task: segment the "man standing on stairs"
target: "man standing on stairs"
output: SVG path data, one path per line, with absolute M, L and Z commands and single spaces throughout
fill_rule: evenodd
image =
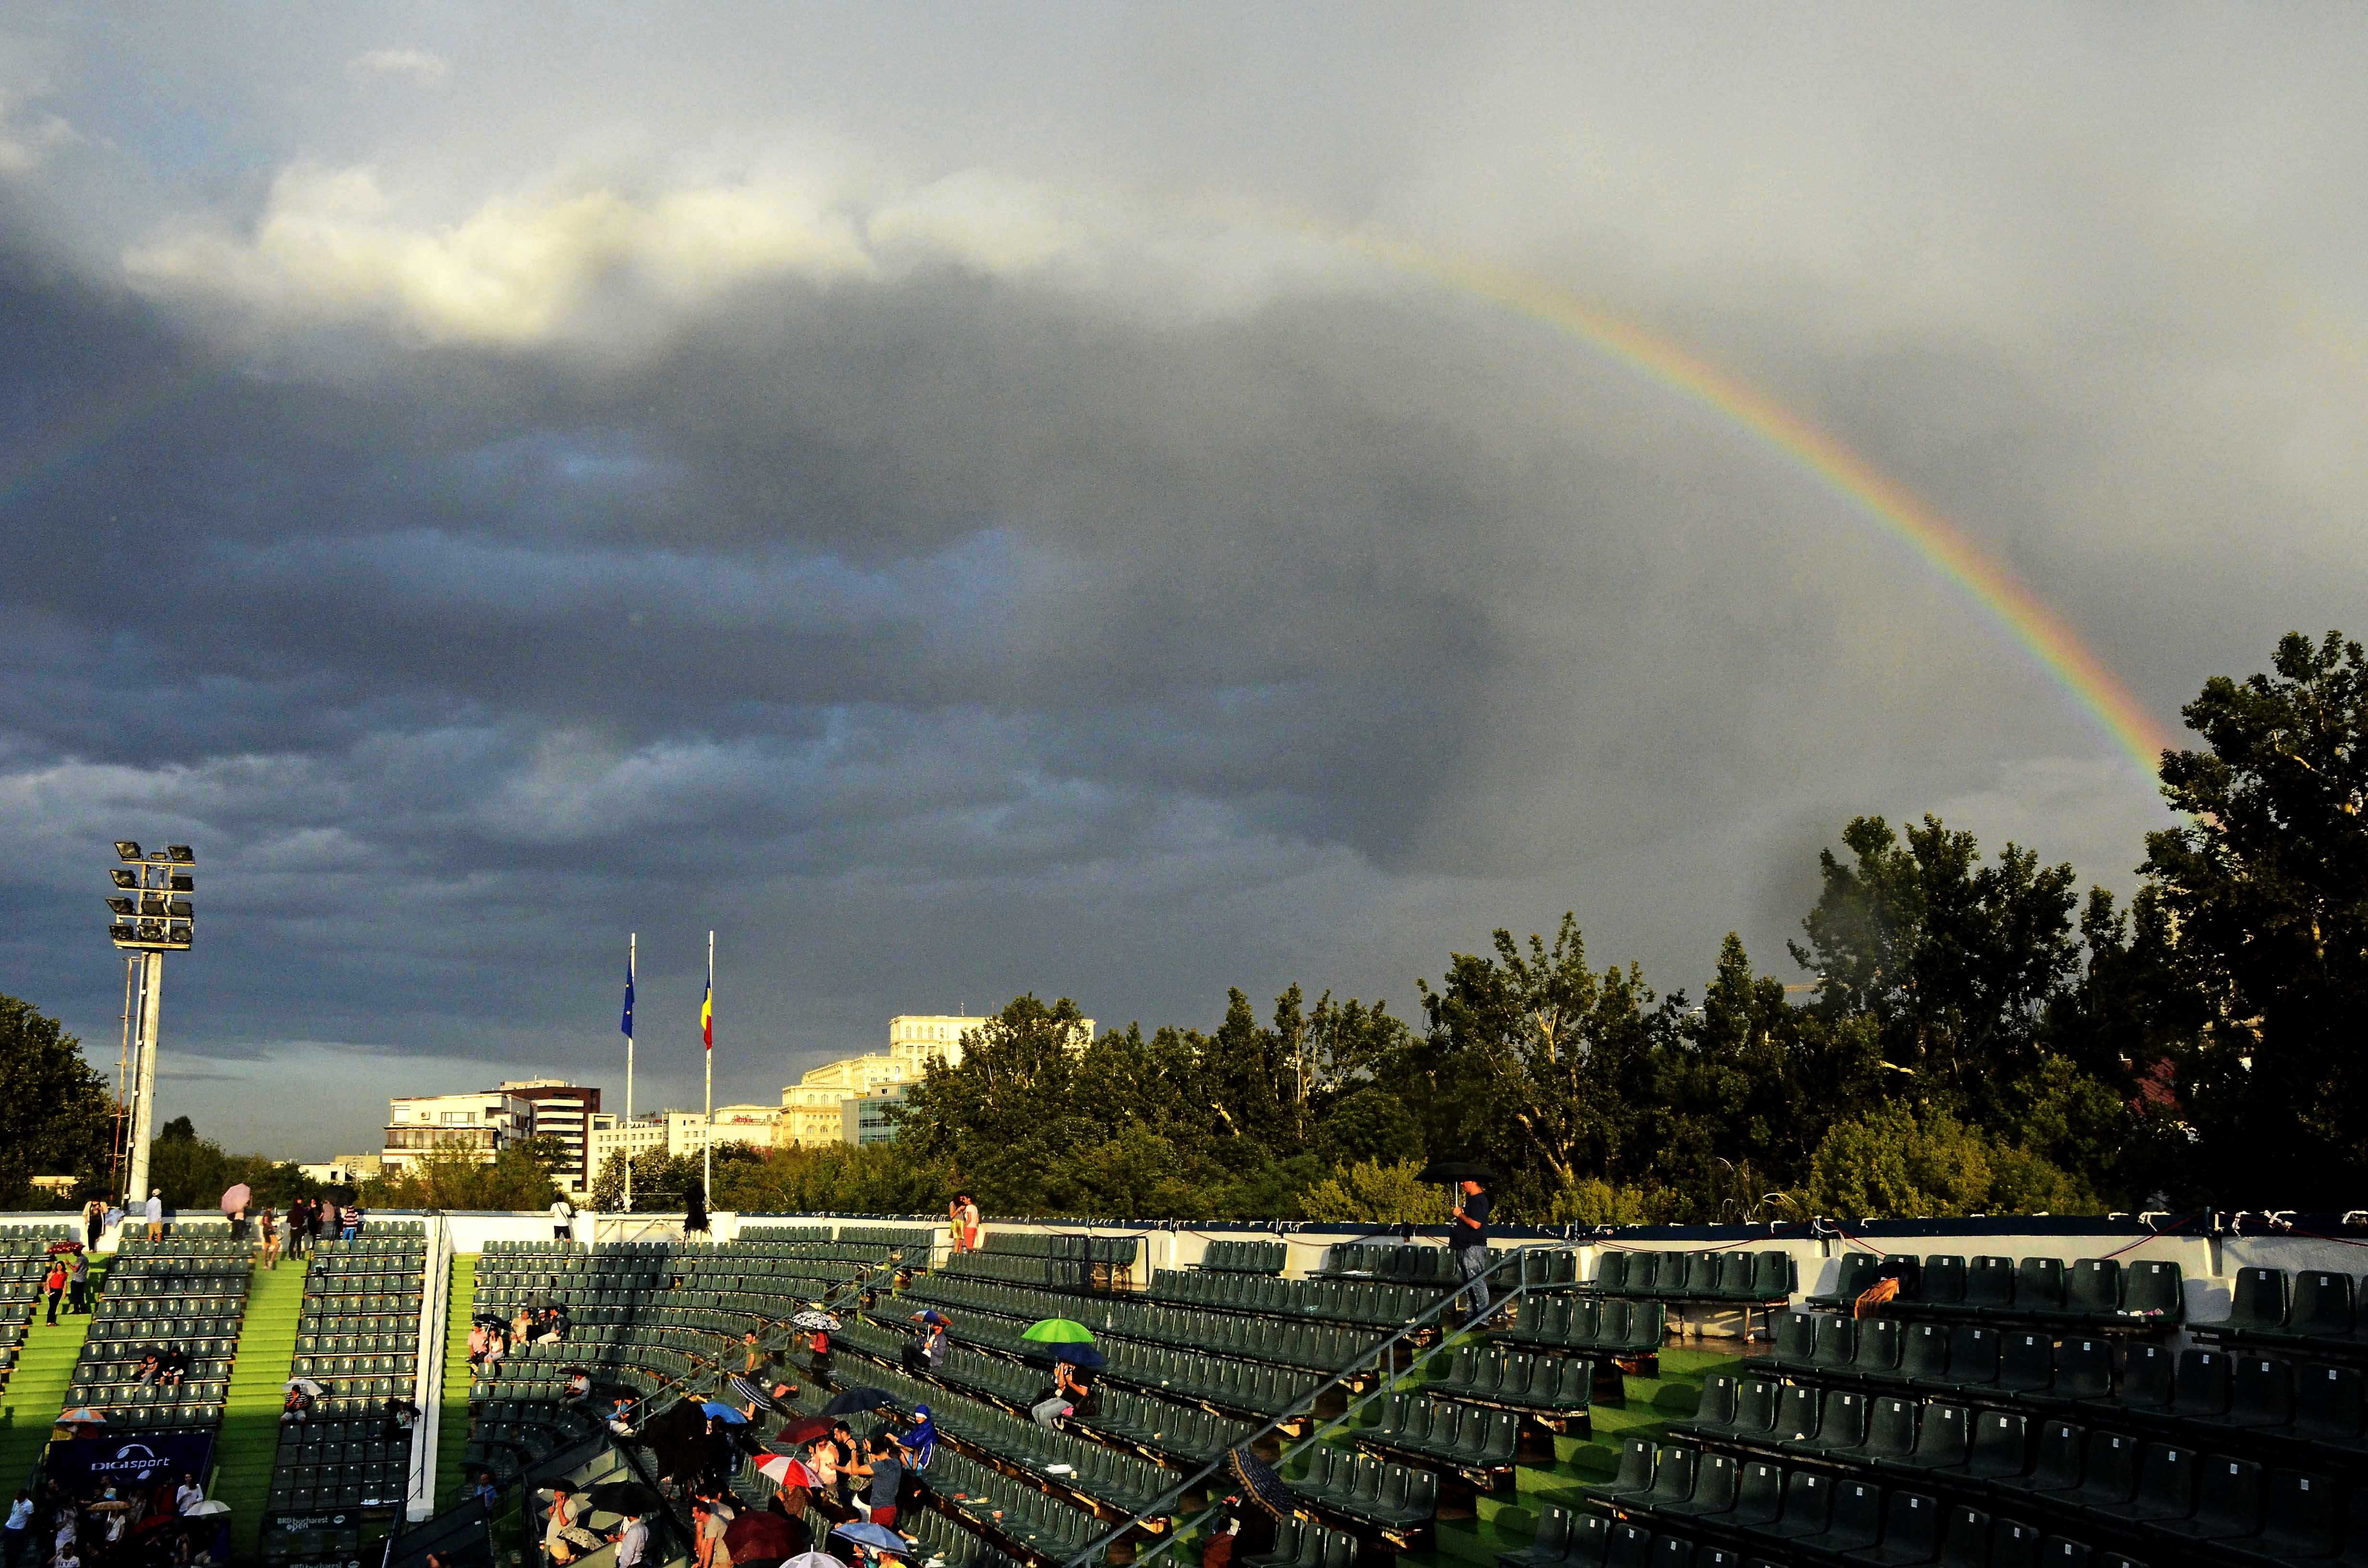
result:
M 160 1188 L 152 1191 L 145 1203 L 146 1238 L 152 1244 L 162 1241 L 164 1234 L 164 1206 Z
M 0 1530 L 0 1542 L 5 1542 L 5 1568 L 19 1568 L 33 1536 L 32 1520 L 34 1506 L 29 1492 L 20 1488 L 16 1494 L 6 1517 L 5 1528 Z
M 1466 1324 L 1476 1327 L 1486 1323 L 1491 1302 L 1489 1289 L 1484 1278 L 1488 1260 L 1486 1226 L 1493 1202 L 1479 1181 L 1467 1179 L 1460 1183 L 1461 1197 L 1453 1210 L 1450 1244 L 1459 1276 L 1468 1283 Z
M 574 1213 L 571 1204 L 564 1194 L 555 1199 L 549 1210 L 553 1225 L 555 1240 L 573 1240 L 572 1224 Z

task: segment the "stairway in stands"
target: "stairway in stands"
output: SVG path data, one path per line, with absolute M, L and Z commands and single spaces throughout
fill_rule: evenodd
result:
M 61 1409 L 91 1323 L 90 1315 L 62 1315 L 56 1326 L 46 1324 L 46 1304 L 34 1315 L 16 1369 L 0 1397 L 0 1409 L 6 1412 L 5 1426 L 0 1426 L 0 1477 L 9 1478 L 9 1491 L 19 1485 L 42 1450 Z
M 212 1494 L 231 1507 L 234 1546 L 244 1553 L 255 1551 L 279 1442 L 279 1415 L 297 1337 L 308 1260 L 284 1260 L 277 1269 L 253 1272 L 235 1363 L 230 1379 L 218 1445 Z
M 438 1415 L 437 1472 L 434 1484 L 435 1506 L 439 1509 L 453 1496 L 464 1478 L 463 1460 L 470 1431 L 469 1394 L 472 1381 L 467 1342 L 472 1322 L 478 1255 L 458 1253 L 452 1257 Z

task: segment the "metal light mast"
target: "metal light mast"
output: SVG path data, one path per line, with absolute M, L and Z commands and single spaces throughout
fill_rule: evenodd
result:
M 116 948 L 131 953 L 129 1012 L 132 1029 L 129 1140 L 130 1173 L 120 1199 L 127 1211 L 135 1211 L 147 1196 L 165 952 L 188 950 L 193 932 L 194 852 L 188 845 L 176 845 L 145 853 L 135 840 L 115 841 L 120 864 L 109 869 L 115 891 L 106 901 L 112 915 L 108 933 Z

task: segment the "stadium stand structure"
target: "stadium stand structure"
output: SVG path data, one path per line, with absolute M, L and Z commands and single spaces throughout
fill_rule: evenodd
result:
M 319 1387 L 308 1407 L 283 1415 L 259 1545 L 266 1563 L 289 1563 L 348 1559 L 382 1537 L 397 1519 L 410 1494 L 414 1441 L 420 1428 L 417 1395 L 424 1296 L 430 1244 L 423 1221 L 381 1221 L 354 1240 L 322 1240 L 310 1262 L 289 1376 Z
M 1292 1494 L 1288 1518 L 1251 1524 L 1229 1568 L 1375 1568 L 1399 1555 L 1459 1568 L 1795 1568 L 1854 1562 L 1911 1568 L 2157 1568 L 2191 1563 L 2368 1562 L 2368 1334 L 2353 1277 L 2262 1259 L 2288 1255 L 2250 1237 L 2224 1276 L 2216 1242 L 2116 1220 L 2031 1230 L 1890 1226 L 1876 1247 L 1827 1227 L 1651 1239 L 1543 1237 L 1494 1257 L 1498 1322 L 1462 1324 L 1450 1299 L 1461 1278 L 1440 1246 L 1358 1236 L 1319 1250 L 1304 1236 L 1195 1238 L 1109 1228 L 991 1226 L 985 1250 L 946 1256 L 928 1228 L 839 1220 L 746 1224 L 725 1241 L 523 1242 L 524 1216 L 452 1270 L 449 1312 L 409 1288 L 408 1309 L 448 1354 L 464 1355 L 468 1314 L 559 1308 L 565 1332 L 476 1375 L 374 1360 L 398 1349 L 341 1343 L 301 1352 L 313 1371 L 425 1386 L 447 1506 L 393 1536 L 386 1568 L 540 1568 L 541 1515 L 551 1483 L 662 1479 L 638 1430 L 681 1402 L 730 1401 L 749 1345 L 800 1386 L 743 1427 L 734 1489 L 745 1509 L 777 1502 L 756 1464 L 789 1425 L 841 1402 L 860 1435 L 905 1425 L 928 1405 L 941 1446 L 895 1519 L 931 1568 L 1061 1568 L 1200 1552 L 1236 1483 L 1223 1467 L 1243 1448 L 1279 1468 Z M 367 1494 L 387 1436 L 378 1384 L 329 1391 L 323 1419 L 379 1418 L 377 1438 L 347 1433 L 280 1470 Z M 1104 1364 L 1087 1408 L 1048 1426 L 1030 1419 L 1053 1355 L 1023 1332 L 1043 1317 L 1085 1324 Z M 685 1557 L 690 1521 L 670 1490 L 649 1568 Z M 789 1319 L 819 1307 L 839 1316 L 830 1357 L 810 1357 Z M 951 1320 L 951 1346 L 934 1366 L 916 1354 L 915 1314 L 931 1308 Z M 355 1560 L 361 1535 L 281 1553 L 290 1563 Z M 481 1467 L 498 1480 L 492 1505 L 461 1494 Z M 600 1397 L 563 1397 L 579 1367 Z M 824 1545 L 831 1524 L 817 1510 L 803 1521 Z
M 123 1241 L 114 1258 L 67 1392 L 70 1403 L 103 1412 L 109 1427 L 125 1430 L 202 1430 L 219 1426 L 245 1313 L 253 1248 L 222 1233 L 174 1230 L 154 1244 L 142 1237 Z

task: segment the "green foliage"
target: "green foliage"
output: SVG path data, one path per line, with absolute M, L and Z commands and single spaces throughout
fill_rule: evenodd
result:
M 2368 1176 L 2368 1063 L 2358 1049 L 2362 1019 L 2368 1017 L 2368 661 L 2360 643 L 2331 631 L 2317 644 L 2295 631 L 2278 643 L 2272 670 L 2242 682 L 2214 677 L 2183 713 L 2208 749 L 2165 753 L 2162 792 L 2188 823 L 2148 835 L 2146 871 L 2156 880 L 2170 940 L 2163 958 L 2185 997 L 2173 996 L 2169 1035 L 2180 1035 L 2179 1002 L 2192 999 L 2197 1026 L 2177 1056 L 2182 1091 L 2225 1202 L 2288 1207 L 2305 1202 L 2348 1203 Z
M 364 1183 L 359 1196 L 365 1207 L 497 1211 L 545 1210 L 560 1195 L 551 1174 L 566 1157 L 564 1147 L 555 1139 L 539 1138 L 502 1148 L 492 1162 L 481 1162 L 472 1152 L 455 1148 L 427 1150 L 409 1171 Z
M 1408 1223 L 1433 1225 L 1446 1223 L 1452 1208 L 1443 1187 L 1417 1180 L 1422 1163 L 1411 1160 L 1387 1164 L 1368 1160 L 1338 1168 L 1306 1188 L 1299 1199 L 1300 1218 L 1316 1221 L 1383 1224 Z
M 253 1190 L 248 1210 L 253 1215 L 268 1205 L 282 1210 L 298 1197 L 316 1194 L 321 1188 L 291 1163 L 275 1161 L 262 1154 L 228 1153 L 213 1142 L 199 1137 L 189 1117 L 172 1118 L 150 1143 L 150 1187 L 162 1189 L 168 1207 L 200 1213 L 217 1212 L 222 1194 L 241 1182 Z
M 1812 1157 L 1805 1199 L 1814 1211 L 1852 1219 L 1947 1217 L 1980 1213 L 2088 1212 L 2096 1209 L 2096 1197 L 2066 1173 L 2026 1147 L 1999 1143 L 1941 1108 L 1918 1113 L 1896 1100 L 1828 1131 Z
M 77 1040 L 28 1002 L 0 994 L 0 1208 L 19 1210 L 77 1203 L 101 1192 L 106 1182 L 112 1129 L 112 1099 L 102 1078 L 82 1057 Z M 77 1177 L 77 1196 L 63 1199 L 31 1186 L 30 1177 L 39 1175 L 72 1175 Z

